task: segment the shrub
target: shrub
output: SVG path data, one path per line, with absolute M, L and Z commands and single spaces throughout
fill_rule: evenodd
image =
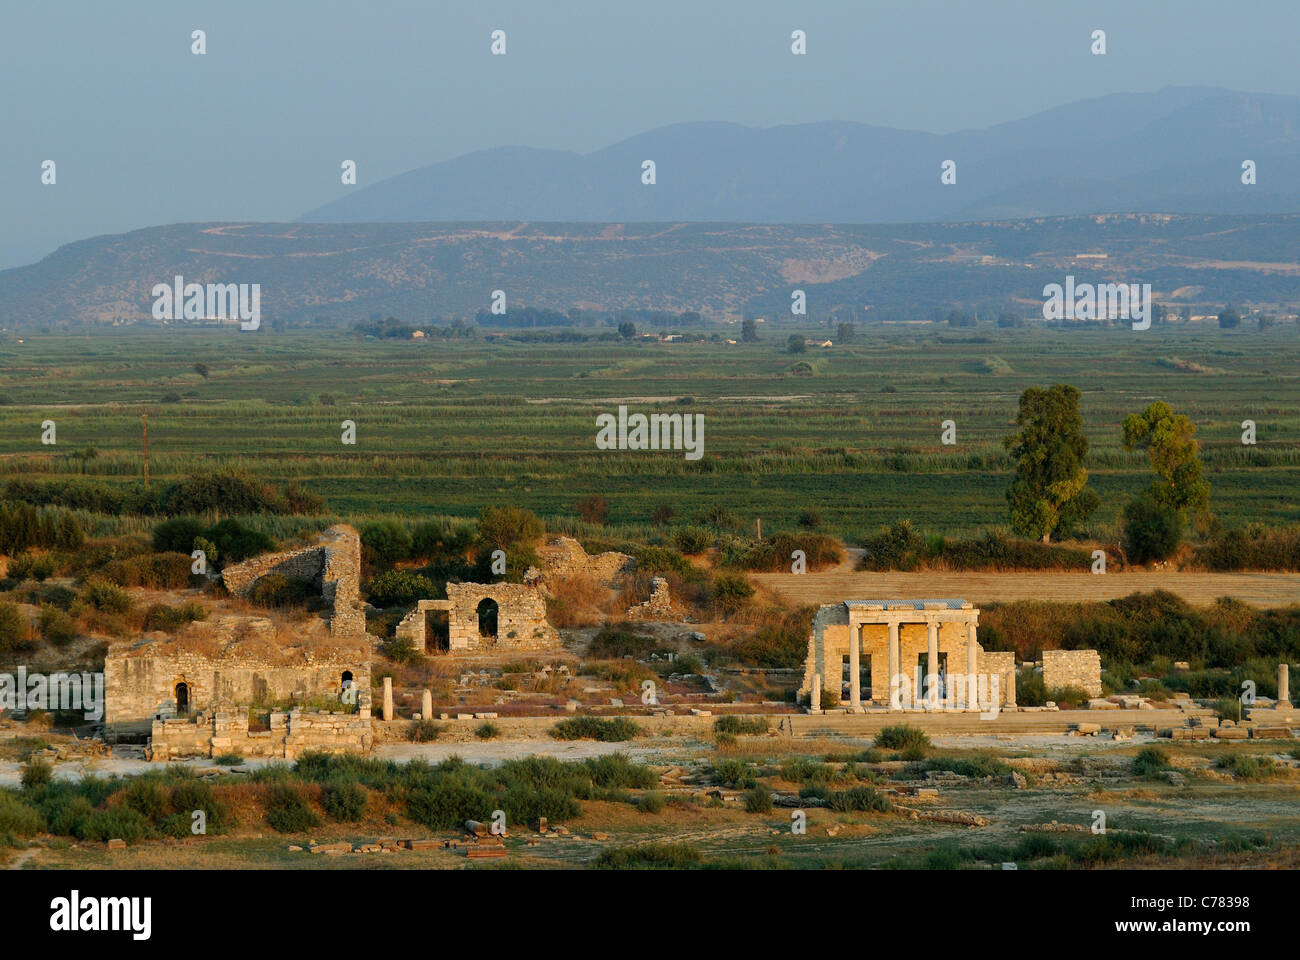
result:
M 195 517 L 177 517 L 160 522 L 152 530 L 152 544 L 155 552 L 175 552 L 187 554 L 193 552 L 195 539 L 203 536 L 206 527 Z M 209 560 L 215 560 L 215 557 L 209 556 Z
M 273 783 L 268 792 L 266 800 L 266 819 L 269 825 L 279 833 L 298 833 L 321 826 L 321 820 L 310 808 L 297 787 L 289 784 L 281 783 Z
M 81 824 L 81 839 L 105 841 L 112 839 L 121 839 L 129 843 L 138 841 L 146 837 L 150 831 L 149 823 L 140 813 L 128 807 L 117 807 L 95 812 Z
M 880 571 L 895 570 L 908 571 L 916 569 L 924 557 L 926 545 L 922 536 L 912 528 L 910 521 L 905 520 L 890 526 L 882 527 L 878 535 L 863 540 L 864 553 L 859 563 L 859 569 Z
M 1126 554 L 1132 562 L 1142 564 L 1166 559 L 1176 551 L 1182 538 L 1183 520 L 1177 510 L 1157 503 L 1148 496 L 1141 496 L 1127 503 L 1123 510 L 1123 541 Z
M 218 522 L 206 532 L 205 537 L 215 545 L 224 562 L 238 562 L 275 549 L 277 543 L 265 534 L 249 527 L 232 518 Z
M 705 528 L 692 526 L 686 526 L 675 529 L 670 538 L 671 544 L 684 555 L 699 555 L 712 546 L 715 538 L 713 533 Z
M 709 597 L 711 603 L 718 610 L 724 613 L 734 613 L 743 607 L 755 593 L 754 588 L 743 575 L 725 574 L 714 578 L 711 587 Z
M 902 750 L 917 747 L 927 750 L 931 744 L 928 735 L 921 729 L 904 724 L 884 727 L 877 735 L 874 741 L 874 746 L 885 749 Z
M 57 646 L 64 646 L 76 639 L 79 633 L 76 621 L 64 611 L 52 606 L 41 606 L 39 616 L 39 622 L 41 634 L 43 639 Z
M 773 807 L 772 792 L 762 785 L 757 785 L 744 792 L 743 799 L 745 810 L 750 813 L 769 813 Z
M 500 727 L 489 721 L 481 724 L 475 731 L 475 736 L 480 739 L 485 740 L 489 740 L 494 739 L 500 735 Z
M 1131 771 L 1134 776 L 1141 777 L 1149 777 L 1162 774 L 1171 768 L 1169 757 L 1166 751 L 1156 746 L 1146 746 L 1134 758 L 1131 765 Z
M 430 579 L 420 574 L 405 570 L 391 570 L 378 575 L 369 582 L 368 595 L 370 602 L 377 607 L 408 606 L 421 599 L 432 599 L 438 590 Z
M 486 507 L 481 510 L 478 519 L 478 534 L 480 539 L 491 547 L 506 550 L 518 544 L 532 545 L 545 534 L 545 525 L 536 515 L 525 509 L 513 507 Z
M 53 778 L 53 766 L 46 760 L 34 757 L 30 757 L 20 768 L 20 782 L 24 789 L 33 790 L 49 784 Z
M 2 793 L 0 797 L 0 836 L 7 835 L 18 837 L 32 836 L 42 829 L 42 817 L 38 811 L 10 793 Z
M 629 719 L 624 717 L 605 719 L 587 716 L 566 718 L 559 722 L 551 729 L 550 734 L 554 739 L 565 740 L 592 739 L 603 742 L 621 742 L 633 739 L 640 731 L 639 727 Z
M 213 762 L 220 766 L 238 766 L 244 764 L 244 759 L 239 753 L 229 752 L 215 756 Z
M 661 813 L 665 806 L 665 801 L 663 795 L 656 791 L 651 791 L 646 793 L 639 798 L 637 805 L 638 810 L 643 813 L 656 814 Z
M 860 786 L 832 792 L 828 795 L 825 802 L 828 808 L 837 812 L 864 811 L 887 812 L 893 808 L 890 800 L 878 791 L 870 787 Z
M 713 726 L 715 733 L 738 735 L 765 735 L 769 729 L 769 722 L 765 717 L 759 716 L 748 717 L 736 715 L 725 715 L 720 717 L 715 721 Z
M 317 598 L 318 592 L 309 581 L 292 578 L 273 572 L 259 578 L 252 586 L 247 595 L 250 601 L 263 607 L 280 608 L 302 606 Z
M 391 520 L 365 524 L 360 532 L 363 548 L 368 556 L 382 563 L 390 564 L 410 558 L 413 548 L 413 540 L 411 534 L 404 525 Z
M 103 612 L 120 614 L 128 612 L 131 608 L 132 602 L 130 597 L 125 591 L 102 580 L 94 579 L 87 583 L 84 594 L 85 598 L 94 608 Z
M 413 742 L 420 743 L 431 742 L 437 740 L 443 729 L 441 725 L 428 718 L 424 718 L 418 721 L 414 721 L 411 728 L 411 738 Z
M 150 821 L 158 819 L 168 811 L 168 797 L 155 777 L 139 777 L 132 780 L 124 792 L 124 803 Z
M 355 822 L 362 819 L 367 801 L 367 794 L 365 789 L 355 783 L 347 781 L 334 781 L 326 784 L 322 790 L 321 803 L 327 815 L 335 821 Z
M 592 864 L 597 869 L 683 869 L 701 861 L 701 855 L 696 847 L 683 843 L 654 843 L 611 848 L 602 852 Z
M 623 753 L 615 753 L 583 761 L 582 769 L 594 785 L 604 788 L 633 789 L 647 789 L 658 783 L 658 777 L 649 767 L 633 763 Z
M 1281 773 L 1272 758 L 1238 753 L 1233 752 L 1220 756 L 1216 762 L 1216 767 L 1229 772 L 1237 779 L 1255 781 L 1276 777 Z

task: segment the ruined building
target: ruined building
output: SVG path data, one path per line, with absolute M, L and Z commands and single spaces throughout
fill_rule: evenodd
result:
M 867 704 L 893 710 L 916 709 L 977 709 L 1015 706 L 1015 665 L 1013 652 L 987 652 L 977 643 L 976 632 L 979 611 L 965 600 L 928 600 L 848 601 L 820 606 L 813 620 L 801 692 L 815 710 L 837 705 L 822 702 L 823 691 L 852 711 L 863 710 Z M 933 685 L 925 681 L 932 673 L 937 679 Z
M 246 595 L 261 578 L 273 573 L 314 585 L 328 613 L 283 623 L 268 616 L 224 615 L 190 623 L 173 635 L 158 633 L 111 645 L 105 659 L 105 726 L 110 739 L 152 735 L 151 755 L 160 757 L 231 750 L 255 755 L 292 756 L 308 742 L 319 748 L 369 748 L 370 668 L 374 639 L 366 633 L 364 614 L 359 598 L 360 540 L 355 529 L 336 525 L 310 547 L 263 556 L 226 568 L 222 577 L 231 594 Z M 265 708 L 267 729 L 250 728 L 250 707 Z M 329 721 L 306 712 L 312 709 L 343 718 Z
M 484 653 L 556 648 L 561 645 L 558 634 L 546 619 L 545 595 L 536 585 L 505 583 L 487 584 L 450 582 L 446 586 L 447 600 L 419 600 L 415 607 L 398 625 L 395 632 L 396 637 L 410 639 L 417 651 L 431 655 L 442 654 Z

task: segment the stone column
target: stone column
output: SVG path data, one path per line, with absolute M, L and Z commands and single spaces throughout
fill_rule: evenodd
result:
M 977 682 L 978 662 L 977 627 L 974 621 L 967 623 L 967 652 L 966 707 L 967 711 L 978 712 L 978 686 Z
M 810 712 L 817 713 L 821 711 L 821 699 L 822 675 L 819 673 L 814 674 L 812 685 L 810 692 Z
M 927 622 L 927 659 L 926 672 L 924 681 L 926 689 L 926 709 L 937 710 L 939 706 L 938 673 L 938 623 L 932 619 Z
M 1289 693 L 1289 665 L 1285 662 L 1280 662 L 1278 669 L 1278 688 L 1277 707 L 1280 709 L 1291 709 Z
M 387 676 L 384 677 L 383 692 L 383 721 L 390 721 L 394 718 L 393 703 L 392 678 Z
M 900 666 L 900 626 L 898 622 L 891 622 L 888 626 L 889 647 L 888 654 L 888 671 L 889 709 L 894 710 L 901 710 L 899 682 Z
M 428 720 L 432 719 L 432 698 L 431 691 L 427 689 L 423 691 L 422 706 L 422 715 L 423 719 Z
M 850 624 L 850 709 L 854 712 L 861 711 L 860 668 L 861 626 Z

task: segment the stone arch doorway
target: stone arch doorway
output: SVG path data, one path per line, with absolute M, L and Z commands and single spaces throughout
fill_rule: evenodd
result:
M 176 712 L 178 716 L 187 716 L 190 708 L 190 689 L 188 683 L 181 681 L 176 684 L 175 689 L 175 694 Z
M 476 607 L 479 637 L 487 639 L 496 639 L 498 635 L 498 618 L 499 610 L 497 602 L 490 598 L 483 598 Z

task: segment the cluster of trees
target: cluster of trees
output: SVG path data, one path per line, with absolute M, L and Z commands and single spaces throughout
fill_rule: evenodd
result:
M 12 556 L 32 547 L 68 550 L 80 549 L 84 540 L 84 531 L 76 516 L 66 510 L 40 509 L 28 503 L 16 502 L 0 502 L 0 553 Z
M 1048 389 L 1028 388 L 1021 396 L 1016 423 L 1018 432 L 1005 438 L 1004 445 L 1016 463 L 1016 477 L 1007 492 L 1012 527 L 1018 534 L 1039 538 L 1044 542 L 1068 534 L 1094 512 L 1101 501 L 1087 485 L 1088 475 L 1083 463 L 1088 447 L 1079 410 L 1080 392 L 1071 385 L 1059 384 Z M 1125 550 L 1132 562 L 1143 563 L 1168 557 L 1174 552 L 1191 517 L 1208 518 L 1209 484 L 1204 478 L 1192 421 L 1163 402 L 1152 403 L 1142 413 L 1130 415 L 1123 423 L 1123 448 L 1146 451 L 1156 476 L 1149 488 L 1124 507 Z
M 148 490 L 139 485 L 120 487 L 97 482 L 70 480 L 42 484 L 24 480 L 11 480 L 5 487 L 3 500 L 43 507 L 57 507 L 108 514 L 129 514 L 149 516 L 175 516 L 205 514 L 257 514 L 290 515 L 319 514 L 326 508 L 323 498 L 306 490 L 298 481 L 289 481 L 281 491 L 238 467 L 219 471 L 195 473 L 171 484 L 160 485 Z

